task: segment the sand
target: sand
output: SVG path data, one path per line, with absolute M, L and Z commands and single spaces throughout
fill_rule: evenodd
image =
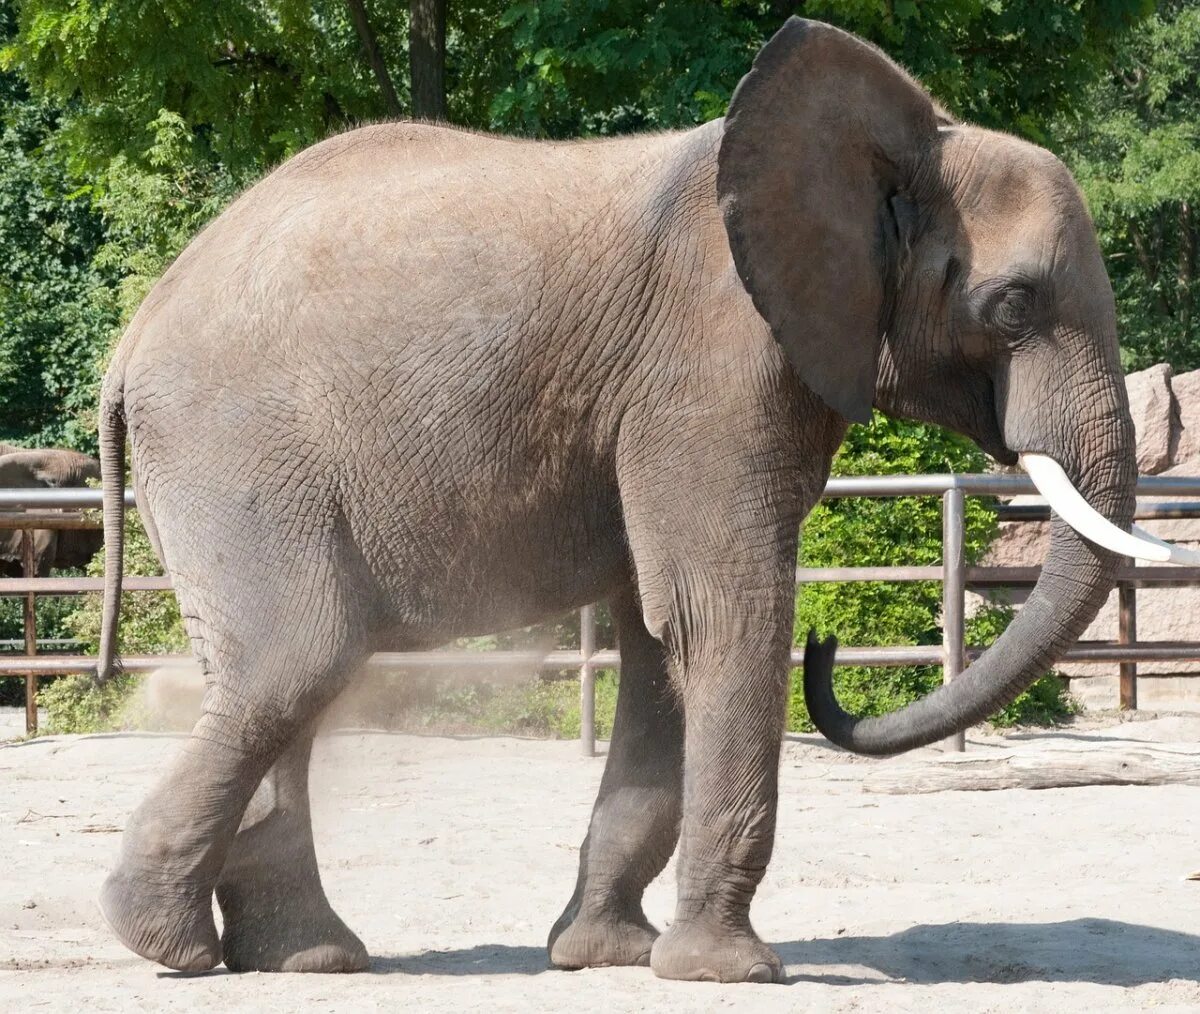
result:
M 313 776 L 318 848 L 329 896 L 374 955 L 371 973 L 354 976 L 178 975 L 125 952 L 104 928 L 93 901 L 117 849 L 120 828 L 179 742 L 178 737 L 149 735 L 54 737 L 0 747 L 0 1009 L 112 1010 L 725 1011 L 1059 1011 L 1200 1010 L 1200 883 L 1185 878 L 1200 869 L 1200 789 L 1177 785 L 909 795 L 866 795 L 859 781 L 873 764 L 831 751 L 816 737 L 793 737 L 785 746 L 777 853 L 754 908 L 756 927 L 782 954 L 789 978 L 784 986 L 685 984 L 657 980 L 648 969 L 608 969 L 569 973 L 547 969 L 543 939 L 573 886 L 579 848 L 604 759 L 581 759 L 575 743 L 341 732 L 320 741 Z M 972 737 L 971 750 L 1041 750 L 1049 743 L 1103 751 L 1137 739 L 1199 749 L 1200 719 L 1168 718 L 1004 739 Z M 673 867 L 647 894 L 647 915 L 662 926 L 673 913 Z

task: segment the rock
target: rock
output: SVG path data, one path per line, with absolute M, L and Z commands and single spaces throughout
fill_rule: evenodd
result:
M 1000 524 L 997 536 L 980 563 L 985 566 L 1033 566 L 1041 564 L 1049 548 L 1050 522 L 1007 521 Z M 1019 495 L 1008 501 L 1011 505 L 1044 505 L 1044 501 L 1036 495 Z
M 1173 428 L 1174 404 L 1171 381 L 1171 367 L 1166 364 L 1158 364 L 1147 369 L 1127 376 L 1126 380 L 1131 412 L 1136 432 L 1138 469 L 1143 474 L 1155 474 L 1170 466 Z
M 1178 414 L 1171 455 L 1173 464 L 1191 462 L 1197 474 L 1200 474 L 1200 369 L 1173 377 L 1171 385 Z

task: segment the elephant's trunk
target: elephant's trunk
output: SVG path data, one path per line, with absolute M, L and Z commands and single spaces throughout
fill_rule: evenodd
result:
M 861 719 L 844 711 L 835 698 L 832 685 L 833 641 L 822 644 L 811 638 L 806 652 L 804 684 L 807 707 L 814 724 L 832 742 L 854 752 L 871 755 L 889 755 L 928 745 L 964 730 L 1004 708 L 1059 659 L 1094 618 L 1113 586 L 1120 557 L 1087 541 L 1055 515 L 1050 548 L 1039 579 L 1026 604 L 1000 638 L 960 676 L 924 698 L 888 715 Z M 1084 471 L 1073 461 L 1078 490 L 1105 518 L 1127 531 L 1132 519 L 1136 473 L 1133 462 L 1131 433 L 1110 434 L 1106 465 Z

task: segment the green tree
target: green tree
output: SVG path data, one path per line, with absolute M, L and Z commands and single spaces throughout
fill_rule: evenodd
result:
M 872 40 L 914 73 L 954 115 L 985 126 L 1015 132 L 1044 144 L 1048 139 L 1047 125 L 1057 111 L 1072 108 L 1093 80 L 1107 68 L 1129 28 L 1154 11 L 1154 0 L 927 0 L 810 0 L 801 5 L 806 16 L 827 20 Z
M 16 74 L 0 72 L 0 441 L 34 444 L 62 444 L 88 449 L 87 420 L 93 409 L 98 360 L 116 316 L 110 288 L 111 275 L 94 262 L 104 236 L 100 215 L 84 201 L 71 200 L 76 184 L 69 178 L 57 134 L 62 112 L 52 101 L 32 96 L 24 81 Z M 11 37 L 15 27 L 8 3 L 0 4 L 0 38 Z
M 556 137 L 691 125 L 721 115 L 734 88 L 763 42 L 793 13 L 829 21 L 874 41 L 921 78 L 956 115 L 1044 140 L 1046 122 L 1056 111 L 1070 105 L 1106 65 L 1123 33 L 1153 9 L 1152 0 L 1078 0 L 1049 4 L 1036 0 L 814 0 L 802 3 L 727 0 L 699 3 L 689 0 L 527 0 L 517 2 L 451 4 L 455 41 L 449 51 L 452 117 L 469 124 Z
M 385 115 L 387 105 L 367 62 L 344 0 L 250 0 L 246 2 L 197 4 L 174 0 L 110 0 L 102 5 L 85 0 L 22 0 L 17 4 L 19 35 L 0 55 L 5 66 L 18 71 L 42 93 L 61 101 L 78 101 L 63 126 L 78 172 L 95 172 L 121 153 L 134 160 L 144 156 L 146 130 L 167 110 L 186 124 L 208 156 L 236 176 L 255 175 L 273 163 L 351 123 Z M 385 53 L 397 52 L 405 13 L 395 5 L 375 5 L 371 26 Z
M 1056 123 L 1059 149 L 1083 187 L 1099 232 L 1117 297 L 1121 339 L 1127 367 L 1140 368 L 1165 360 L 1180 370 L 1200 367 L 1200 323 L 1197 319 L 1197 245 L 1200 234 L 1200 9 L 1192 3 L 1164 3 L 1157 14 L 1128 36 L 1109 71 L 1096 81 L 1074 112 L 1064 113 Z

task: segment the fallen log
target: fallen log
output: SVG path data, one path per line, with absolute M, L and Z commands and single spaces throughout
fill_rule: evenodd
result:
M 1152 746 L 1112 747 L 1101 745 L 1094 749 L 1072 750 L 1053 749 L 985 755 L 955 754 L 918 761 L 893 761 L 881 765 L 863 777 L 862 791 L 878 794 L 920 794 L 947 791 L 993 791 L 1007 789 L 1041 789 L 1106 785 L 1134 785 L 1147 786 L 1173 784 L 1200 785 L 1200 752 L 1166 749 Z

